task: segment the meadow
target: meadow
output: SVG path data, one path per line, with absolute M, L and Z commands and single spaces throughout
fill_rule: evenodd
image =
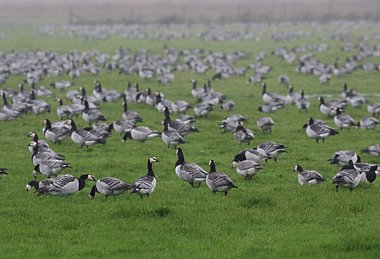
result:
M 225 196 L 219 192 L 214 196 L 205 184 L 196 189 L 178 179 L 174 171 L 177 156 L 174 148 L 168 148 L 159 137 L 143 143 L 135 141 L 121 142 L 121 137 L 115 131 L 105 144 L 83 149 L 68 139 L 57 145 L 50 144 L 55 151 L 65 155 L 72 168 L 63 171 L 77 176 L 89 172 L 98 178 L 112 176 L 130 182 L 147 173 L 146 160 L 155 155 L 161 162 L 153 165 L 157 180 L 157 187 L 151 197 L 142 199 L 129 193 L 107 199 L 98 194 L 93 201 L 87 198 L 93 182 L 88 182 L 82 191 L 67 197 L 40 196 L 24 190 L 25 184 L 32 179 L 33 167 L 27 145 L 30 141 L 27 136 L 30 131 L 35 131 L 43 138 L 41 121 L 46 118 L 55 121 L 59 119 L 55 111 L 57 104 L 52 98 L 44 97 L 52 106 L 51 114 L 28 114 L 11 121 L 0 122 L 0 167 L 7 167 L 9 172 L 0 179 L 0 249 L 2 258 L 123 258 L 134 257 L 181 258 L 324 257 L 333 258 L 376 258 L 380 251 L 379 239 L 380 225 L 379 182 L 369 185 L 361 184 L 351 192 L 343 187 L 337 193 L 331 179 L 341 167 L 329 164 L 328 160 L 335 151 L 352 150 L 359 153 L 361 149 L 379 142 L 379 129 L 366 131 L 354 128 L 343 131 L 318 144 L 307 136 L 303 127 L 309 117 L 324 120 L 334 127 L 333 120 L 322 115 L 318 108 L 318 96 L 323 95 L 328 99 L 341 97 L 343 83 L 365 95 L 370 103 L 379 102 L 380 71 L 366 71 L 359 69 L 350 74 L 339 77 L 333 75 L 329 84 L 321 85 L 316 76 L 299 74 L 294 70 L 297 63 L 289 64 L 271 52 L 278 47 L 290 48 L 312 44 L 328 43 L 329 49 L 323 52 L 307 51 L 298 55 L 313 53 L 322 62 L 332 64 L 338 56 L 341 62 L 356 53 L 357 49 L 347 52 L 340 51 L 344 41 L 328 37 L 334 33 L 329 24 L 320 24 L 321 29 L 297 40 L 274 42 L 271 38 L 273 27 L 268 26 L 260 32 L 260 41 L 247 40 L 215 42 L 192 37 L 178 38 L 165 42 L 142 39 L 126 39 L 114 34 L 105 40 L 87 39 L 65 35 L 47 36 L 36 36 L 32 26 L 0 27 L 7 37 L 0 39 L 0 50 L 4 53 L 30 51 L 45 49 L 59 53 L 97 51 L 112 54 L 121 46 L 134 51 L 143 48 L 152 53 L 163 54 L 164 46 L 182 50 L 200 48 L 215 52 L 232 53 L 244 50 L 249 54 L 234 66 L 245 67 L 254 62 L 258 51 L 268 52 L 262 63 L 274 68 L 266 77 L 268 91 L 286 95 L 287 89 L 278 83 L 278 76 L 286 74 L 297 92 L 302 89 L 310 96 L 311 106 L 307 112 L 301 112 L 293 105 L 288 105 L 283 109 L 267 115 L 257 111 L 261 103 L 261 86 L 245 83 L 253 73 L 248 69 L 245 76 L 232 76 L 228 79 L 212 81 L 212 87 L 237 103 L 233 111 L 222 111 L 216 107 L 207 117 L 197 118 L 195 125 L 200 131 L 185 137 L 186 143 L 181 146 L 187 161 L 195 162 L 208 171 L 208 160 L 214 159 L 218 171 L 228 174 L 238 187 Z M 153 91 L 162 91 L 169 100 L 182 99 L 195 105 L 196 101 L 191 95 L 191 80 L 196 79 L 202 86 L 216 71 L 210 70 L 203 74 L 197 74 L 192 71 L 176 72 L 174 81 L 166 85 L 159 85 L 155 79 L 141 79 L 135 74 L 126 75 L 103 69 L 99 75 L 84 73 L 78 78 L 71 79 L 66 75 L 53 78 L 43 78 L 37 85 L 48 86 L 50 82 L 67 79 L 76 83 L 70 90 L 84 85 L 91 94 L 95 78 L 106 88 L 124 91 L 128 81 L 139 84 L 141 90 L 150 87 Z M 285 145 L 287 153 L 281 154 L 277 162 L 270 160 L 263 164 L 264 169 L 248 183 L 231 166 L 232 158 L 241 150 L 258 145 L 265 141 L 273 141 Z M 218 125 L 226 116 L 238 113 L 246 117 L 245 126 L 253 130 L 255 138 L 250 145 L 238 144 L 231 133 L 222 133 Z M 292 169 L 296 164 L 319 171 L 328 181 L 316 186 L 300 186 Z M 128 109 L 138 111 L 144 120 L 141 124 L 161 131 L 163 115 L 151 107 L 135 103 L 129 103 Z M 360 24 L 345 28 L 353 45 L 361 43 L 363 36 L 375 34 L 377 28 Z M 109 123 L 121 117 L 122 106 L 120 102 L 102 103 L 99 108 L 106 116 Z M 276 123 L 272 133 L 263 133 L 256 125 L 256 119 L 270 115 Z M 355 109 L 349 105 L 346 112 L 356 120 L 369 115 L 366 105 Z M 1 87 L 17 88 L 25 76 L 10 76 Z M 285 25 L 276 28 L 286 30 L 311 30 L 308 24 Z M 364 162 L 379 163 L 379 158 L 361 154 Z M 379 57 L 371 57 L 359 62 L 380 64 Z M 380 46 L 379 38 L 369 38 L 368 44 Z M 79 127 L 86 127 L 85 121 L 80 117 L 74 119 Z M 54 90 L 56 96 L 64 97 L 66 92 Z

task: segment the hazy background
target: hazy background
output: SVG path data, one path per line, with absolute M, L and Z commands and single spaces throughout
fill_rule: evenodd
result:
M 228 1 L 220 0 L 102 0 L 0 0 L 0 22 L 4 24 L 11 23 L 23 23 L 27 22 L 40 23 L 89 23 L 93 22 L 102 23 L 106 22 L 111 23 L 123 22 L 128 23 L 140 23 L 159 22 L 163 23 L 178 22 L 260 22 L 292 20 L 292 21 L 307 20 L 364 19 L 380 20 L 380 0 L 232 0 Z

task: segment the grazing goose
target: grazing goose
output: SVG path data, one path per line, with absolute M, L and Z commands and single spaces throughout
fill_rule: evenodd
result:
M 59 143 L 65 139 L 69 136 L 70 128 L 67 124 L 63 124 L 62 126 L 58 126 L 53 128 L 51 123 L 50 120 L 46 119 L 43 121 L 44 127 L 44 131 L 43 131 L 45 138 L 53 142 L 54 144 Z
M 63 170 L 67 168 L 71 168 L 71 166 L 67 163 L 61 160 L 43 160 L 45 161 L 41 161 L 40 164 L 35 165 L 34 169 L 32 173 L 34 177 L 37 177 L 37 174 L 40 173 L 49 178 L 52 176 L 56 175 Z
M 373 104 L 368 104 L 367 109 L 367 110 L 373 117 L 377 117 L 378 119 L 380 112 L 380 103 L 375 103 Z
M 342 130 L 343 128 L 348 129 L 349 129 L 356 124 L 353 118 L 349 115 L 342 114 L 342 112 L 341 108 L 335 107 L 336 113 L 336 114 L 334 117 L 334 122 L 336 126 Z
M 52 184 L 54 179 L 50 178 L 42 181 L 32 180 L 27 183 L 25 187 L 26 192 L 27 191 L 31 191 L 34 187 L 35 191 L 37 191 L 41 188 L 44 188 Z
M 161 135 L 162 140 L 168 147 L 173 146 L 176 148 L 178 144 L 182 144 L 186 142 L 185 141 L 183 137 L 177 130 L 171 129 L 168 128 L 168 122 L 166 119 L 163 121 L 164 129 Z
M 284 145 L 269 141 L 268 141 L 261 143 L 257 148 L 258 151 L 264 154 L 267 159 L 274 159 L 275 162 L 277 162 L 277 157 L 282 153 L 287 152 Z
M 134 111 L 128 111 L 127 100 L 125 96 L 124 99 L 123 106 L 124 110 L 122 114 L 122 118 L 123 120 L 127 120 L 135 122 L 141 122 L 143 121 L 142 117 L 140 117 L 138 113 Z
M 358 122 L 357 126 L 361 129 L 366 130 L 371 129 L 375 129 L 379 123 L 379 120 L 375 119 L 377 118 L 370 117 L 368 118 L 363 118 Z
M 304 110 L 307 111 L 310 105 L 310 103 L 308 99 L 304 96 L 304 92 L 305 91 L 301 90 L 301 96 L 300 98 L 296 100 L 296 103 L 295 101 L 297 107 L 300 111 Z
M 375 164 L 365 163 L 356 163 L 355 162 L 354 167 L 360 174 L 361 178 L 361 182 L 366 183 L 373 183 L 376 179 L 377 176 L 380 172 L 376 170 L 379 168 L 379 165 Z
M 240 122 L 246 121 L 245 117 L 239 114 L 235 114 L 224 118 L 219 125 L 220 125 L 220 128 L 223 129 L 223 133 L 228 132 L 235 132 L 236 128 L 237 128 Z
M 96 183 L 92 188 L 89 194 L 89 198 L 92 199 L 95 197 L 96 192 L 99 193 L 103 194 L 106 198 L 109 196 L 114 196 L 119 195 L 131 189 L 131 185 L 117 178 L 111 177 L 103 177 L 105 178 L 98 179 Z
M 351 160 L 348 165 L 343 166 L 341 170 L 333 177 L 332 182 L 332 183 L 336 185 L 336 190 L 338 193 L 338 188 L 341 187 L 345 187 L 350 188 L 350 191 L 357 187 L 361 180 L 361 178 L 359 172 L 354 168 L 353 163 Z
M 332 117 L 336 115 L 336 111 L 335 107 L 337 107 L 333 104 L 327 103 L 326 104 L 324 99 L 321 95 L 319 98 L 320 103 L 319 106 L 319 108 L 320 112 L 325 115 L 329 117 Z
M 124 142 L 128 140 L 126 139 L 130 139 L 138 141 L 143 142 L 152 138 L 159 137 L 161 136 L 161 133 L 157 131 L 151 129 L 145 126 L 138 126 L 127 132 L 123 135 L 122 141 Z
M 125 120 L 117 120 L 113 122 L 113 129 L 117 132 L 121 134 L 125 134 L 126 132 L 130 132 L 132 129 L 136 127 L 136 125 L 133 121 Z
M 85 187 L 85 181 L 87 180 L 96 181 L 95 177 L 93 175 L 89 174 L 84 174 L 82 175 L 78 178 L 74 176 L 69 174 L 64 174 L 66 175 L 60 175 L 55 178 L 51 184 L 41 186 L 40 185 L 38 190 L 36 190 L 38 196 L 43 195 L 65 196 L 70 195 L 77 192 L 81 190 Z
M 284 96 L 277 95 L 279 94 L 271 93 L 267 92 L 266 84 L 265 81 L 262 85 L 262 100 L 266 103 L 271 103 L 276 102 L 283 103 L 283 102 L 285 98 Z
M 229 177 L 225 174 L 221 172 L 216 172 L 216 168 L 215 163 L 213 160 L 209 160 L 210 170 L 206 177 L 206 183 L 207 185 L 215 195 L 216 192 L 224 192 L 225 196 L 227 196 L 229 190 L 233 188 L 237 188 L 237 187 Z
M 182 112 L 183 113 L 187 113 L 185 112 L 193 106 L 187 102 L 183 100 L 177 100 L 173 102 L 170 108 L 173 113 L 177 113 L 177 114 Z
M 250 144 L 250 141 L 254 139 L 254 135 L 252 131 L 248 128 L 245 128 L 242 124 L 241 122 L 240 122 L 234 133 L 234 136 L 235 140 L 239 142 L 239 144 L 244 143 Z
M 319 173 L 317 171 L 311 170 L 304 170 L 300 165 L 296 165 L 293 170 L 293 172 L 297 172 L 298 174 L 298 181 L 300 185 L 313 185 L 318 184 L 324 181 L 326 181 L 324 177 Z
M 181 136 L 185 136 L 193 132 L 199 132 L 199 130 L 193 126 L 192 127 L 191 123 L 181 122 L 183 121 L 179 120 L 172 121 L 170 117 L 170 113 L 169 108 L 165 106 L 164 110 L 165 118 L 165 119 L 168 123 L 168 128 L 173 130 L 177 130 L 181 135 Z
M 263 117 L 258 119 L 257 120 L 257 125 L 263 132 L 263 133 L 267 132 L 271 133 L 272 131 L 272 127 L 273 127 L 275 123 L 273 119 L 270 117 Z
M 333 135 L 339 134 L 339 132 L 325 124 L 319 123 L 314 121 L 313 118 L 309 118 L 308 123 L 305 125 L 306 129 L 306 133 L 310 138 L 315 139 L 318 144 L 319 142 L 319 140 L 322 139 L 323 144 L 324 142 L 324 140 L 330 136 Z
M 194 111 L 195 117 L 199 118 L 200 117 L 207 117 L 210 112 L 213 111 L 213 104 L 209 102 L 205 101 L 207 102 L 202 102 L 198 104 L 194 107 Z
M 359 156 L 354 152 L 350 150 L 341 150 L 343 151 L 339 151 L 335 152 L 331 158 L 332 159 L 326 160 L 331 162 L 329 163 L 332 164 L 336 164 L 344 166 L 349 164 L 349 161 L 351 161 L 354 163 L 359 163 L 361 160 L 360 156 Z
M 256 148 L 254 149 L 248 149 L 240 151 L 239 153 L 234 156 L 233 162 L 237 162 L 247 160 L 252 160 L 258 163 L 259 163 L 264 160 L 266 161 L 268 158 L 266 153 L 258 150 Z
M 73 142 L 80 145 L 81 147 L 86 146 L 86 147 L 99 143 L 105 144 L 105 140 L 96 136 L 90 132 L 86 130 L 77 130 L 76 123 L 72 120 L 67 120 L 66 122 L 71 128 L 69 132 L 70 135 Z
M 258 109 L 259 112 L 268 113 L 272 113 L 280 109 L 284 108 L 284 104 L 276 102 L 273 102 L 269 103 L 264 103 L 264 104 L 259 106 Z
M 104 115 L 101 112 L 95 108 L 90 108 L 87 100 L 85 100 L 84 103 L 85 108 L 84 109 L 82 113 L 82 117 L 89 125 L 91 128 L 91 123 L 94 122 L 102 121 L 106 121 L 106 119 Z
M 229 111 L 235 108 L 236 107 L 236 103 L 234 101 L 230 100 L 221 100 L 220 103 L 220 108 L 225 111 Z
M 132 185 L 132 189 L 131 193 L 135 193 L 139 194 L 142 199 L 144 194 L 148 197 L 152 194 L 155 189 L 157 183 L 153 169 L 152 164 L 160 161 L 155 157 L 150 157 L 148 160 L 147 164 L 148 172 L 147 174 L 137 179 Z
M 244 160 L 242 161 L 233 161 L 232 163 L 232 167 L 236 167 L 236 170 L 238 174 L 245 178 L 245 180 L 249 181 L 251 180 L 253 176 L 257 175 L 260 170 L 263 169 L 263 166 L 253 160 Z
M 366 153 L 372 156 L 380 156 L 380 144 L 374 144 L 376 145 L 372 145 L 361 150 L 362 153 Z
M 357 107 L 361 107 L 362 105 L 367 103 L 368 101 L 362 95 L 355 93 L 357 94 L 353 93 L 346 98 L 351 105 L 355 108 Z
M 105 140 L 112 135 L 113 124 L 107 125 L 107 124 L 100 126 L 98 125 L 100 124 L 94 124 L 93 128 L 89 127 L 84 128 L 84 129 L 97 137 L 103 141 L 107 141 Z M 96 126 L 97 125 L 99 126 Z
M 199 188 L 200 184 L 206 180 L 207 172 L 197 164 L 190 162 L 185 162 L 185 160 L 182 149 L 178 147 L 176 151 L 177 155 L 177 160 L 175 164 L 175 171 L 177 176 L 182 180 L 188 183 L 194 188 L 194 184 L 198 184 L 197 188 L 198 186 Z

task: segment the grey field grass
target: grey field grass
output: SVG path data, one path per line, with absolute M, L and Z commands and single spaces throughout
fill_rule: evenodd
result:
M 82 191 L 68 197 L 37 196 L 24 190 L 25 184 L 32 179 L 33 166 L 26 146 L 29 142 L 28 132 L 35 131 L 42 137 L 42 119 L 59 120 L 55 112 L 56 102 L 45 97 L 52 105 L 53 113 L 36 116 L 29 114 L 12 121 L 0 122 L 0 167 L 9 167 L 8 174 L 0 178 L 0 250 L 3 258 L 39 257 L 44 258 L 126 258 L 130 257 L 189 258 L 316 257 L 339 258 L 376 258 L 380 251 L 379 239 L 380 223 L 380 195 L 378 181 L 371 185 L 361 185 L 351 192 L 346 188 L 336 192 L 331 179 L 340 169 L 327 161 L 336 150 L 351 150 L 358 152 L 365 147 L 379 142 L 379 129 L 368 131 L 355 129 L 345 130 L 319 144 L 309 138 L 302 127 L 310 117 L 326 120 L 330 125 L 334 125 L 332 120 L 319 113 L 317 96 L 328 94 L 336 98 L 340 97 L 343 81 L 358 92 L 367 94 L 371 102 L 378 101 L 380 72 L 357 71 L 344 77 L 333 77 L 329 85 L 321 85 L 316 77 L 296 73 L 293 67 L 276 56 L 269 55 L 262 62 L 274 68 L 266 80 L 269 91 L 285 94 L 287 90 L 276 82 L 279 75 L 287 73 L 296 90 L 304 89 L 306 94 L 314 95 L 308 112 L 299 112 L 295 106 L 288 106 L 270 115 L 276 123 L 271 134 L 261 132 L 256 125 L 256 119 L 263 116 L 257 109 L 261 102 L 261 86 L 245 84 L 248 76 L 212 81 L 212 87 L 237 103 L 236 109 L 228 112 L 216 109 L 206 118 L 198 118 L 195 125 L 200 132 L 186 136 L 186 143 L 181 146 L 187 161 L 195 162 L 208 171 L 208 159 L 214 159 L 217 170 L 229 175 L 238 187 L 230 191 L 227 197 L 219 193 L 213 195 L 206 185 L 194 188 L 178 179 L 174 171 L 176 156 L 175 149 L 166 147 L 159 137 L 143 143 L 133 141 L 121 142 L 121 136 L 114 132 L 105 144 L 82 149 L 69 139 L 51 147 L 56 151 L 65 155 L 73 168 L 63 171 L 78 176 L 83 173 L 91 173 L 98 178 L 109 176 L 117 177 L 130 183 L 147 172 L 146 163 L 149 156 L 155 156 L 161 161 L 153 165 L 157 180 L 157 187 L 151 197 L 142 199 L 136 195 L 127 194 L 106 198 L 97 194 L 94 200 L 88 200 L 88 194 L 94 182 L 89 182 Z M 275 47 L 286 45 L 290 47 L 315 43 L 321 35 L 304 38 L 299 42 L 274 43 L 267 35 L 258 43 L 245 41 L 220 43 L 204 42 L 197 39 L 176 39 L 166 43 L 141 40 L 127 40 L 116 37 L 92 41 L 67 37 L 34 37 L 23 28 L 19 28 L 6 39 L 1 40 L 1 51 L 33 51 L 39 48 L 60 52 L 96 50 L 112 54 L 120 45 L 133 49 L 144 48 L 162 54 L 164 44 L 181 49 L 202 48 L 230 53 L 240 49 L 252 53 L 240 62 L 242 67 L 254 62 L 255 54 L 260 50 L 272 51 Z M 106 87 L 124 91 L 127 81 L 138 82 L 141 90 L 150 87 L 155 91 L 162 91 L 170 100 L 181 99 L 196 104 L 190 92 L 192 78 L 202 84 L 214 74 L 212 70 L 201 76 L 190 72 L 176 73 L 175 81 L 162 87 L 154 80 L 142 80 L 136 75 L 119 75 L 116 70 L 93 76 L 85 73 L 75 80 L 74 90 L 84 84 L 90 93 L 96 78 Z M 248 183 L 231 166 L 232 159 L 240 150 L 257 145 L 268 140 L 284 144 L 287 151 L 279 157 L 277 162 L 269 160 L 262 171 Z M 230 133 L 221 133 L 217 125 L 224 117 L 237 112 L 248 119 L 244 125 L 254 130 L 255 138 L 250 145 L 239 145 Z M 292 169 L 295 164 L 319 171 L 328 181 L 316 186 L 300 186 Z M 128 108 L 139 112 L 144 120 L 141 124 L 162 131 L 161 121 L 164 116 L 150 107 L 129 102 Z M 99 105 L 108 122 L 121 118 L 122 109 L 120 102 Z M 326 52 L 316 54 L 321 61 L 328 62 L 343 54 L 339 49 L 343 43 L 330 40 L 331 48 Z M 368 115 L 366 106 L 355 109 L 349 106 L 346 112 L 357 120 Z M 16 88 L 24 76 L 11 76 L 3 86 Z M 37 85 L 48 85 L 51 81 L 68 78 L 64 76 L 55 78 L 45 78 Z M 362 154 L 362 160 L 379 164 L 379 158 Z M 79 128 L 86 126 L 82 118 L 74 118 Z M 56 95 L 64 97 L 65 92 L 54 91 Z M 379 63 L 379 58 L 373 58 L 373 63 Z

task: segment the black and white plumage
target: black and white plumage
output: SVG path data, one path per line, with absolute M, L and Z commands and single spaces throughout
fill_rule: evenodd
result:
M 31 159 L 33 164 L 36 165 L 42 162 L 43 161 L 53 160 L 57 160 L 61 161 L 65 160 L 65 157 L 62 155 L 56 153 L 50 149 L 44 148 L 40 148 L 37 142 L 33 141 L 28 144 L 28 147 L 32 147 L 32 154 Z
M 147 174 L 139 178 L 132 184 L 132 188 L 131 193 L 137 193 L 142 199 L 145 194 L 148 197 L 152 194 L 155 189 L 157 183 L 153 169 L 152 164 L 160 161 L 155 157 L 150 157 L 148 160 L 147 164 L 148 172 Z
M 253 176 L 257 175 L 260 170 L 263 169 L 263 166 L 259 163 L 253 160 L 244 160 L 242 161 L 233 161 L 232 163 L 232 167 L 235 167 L 238 174 L 245 178 L 245 180 L 249 181 L 251 180 Z
M 194 111 L 195 117 L 199 118 L 200 117 L 207 117 L 210 112 L 213 111 L 213 104 L 207 101 L 205 101 L 200 103 L 195 106 L 194 107 Z
M 378 174 L 380 174 L 379 170 L 378 172 L 379 165 L 375 164 L 365 163 L 356 163 L 352 166 L 360 173 L 362 183 L 373 183 L 376 179 Z
M 126 132 L 130 132 L 132 129 L 136 127 L 136 125 L 133 121 L 125 120 L 117 120 L 113 122 L 113 129 L 117 132 L 121 134 L 125 134 Z
M 272 113 L 280 109 L 284 108 L 284 104 L 283 103 L 275 102 L 271 102 L 269 103 L 265 103 L 259 106 L 258 109 L 259 112 L 268 113 Z
M 370 155 L 373 156 L 380 156 L 380 144 L 375 144 L 370 146 L 369 146 L 361 150 L 361 153 L 365 153 Z
M 0 176 L 5 174 L 6 176 L 8 174 L 7 171 L 9 169 L 5 168 L 0 168 Z
M 235 140 L 240 144 L 242 143 L 246 143 L 249 145 L 252 140 L 254 139 L 254 135 L 253 133 L 249 128 L 245 128 L 242 124 L 241 121 L 235 130 L 234 135 Z
M 178 147 L 176 151 L 177 155 L 177 160 L 175 164 L 175 171 L 177 176 L 182 180 L 188 183 L 194 187 L 196 183 L 197 184 L 198 184 L 197 188 L 198 186 L 199 188 L 200 184 L 206 180 L 207 172 L 197 164 L 190 162 L 185 162 L 185 160 L 182 149 Z
M 276 163 L 277 161 L 277 157 L 281 154 L 288 151 L 285 150 L 285 146 L 283 144 L 279 144 L 271 141 L 267 141 L 262 143 L 257 147 L 257 149 L 258 151 L 265 154 L 265 157 L 269 159 L 273 159 Z
M 27 183 L 25 187 L 26 192 L 27 191 L 31 191 L 34 187 L 35 191 L 37 191 L 41 188 L 43 188 L 47 186 L 52 184 L 54 180 L 53 178 L 49 178 L 41 181 L 36 180 L 32 180 Z
M 353 151 L 349 150 L 341 150 L 343 151 L 338 151 L 333 154 L 331 158 L 331 159 L 327 160 L 332 164 L 344 165 L 348 165 L 350 160 L 354 163 L 362 162 L 361 161 L 361 159 L 359 155 Z
M 65 122 L 71 126 L 70 132 L 69 133 L 73 142 L 80 145 L 81 147 L 86 146 L 90 146 L 99 143 L 103 144 L 105 143 L 105 139 L 99 137 L 86 130 L 78 130 L 74 121 L 73 120 L 69 120 Z
M 303 169 L 300 165 L 296 165 L 293 169 L 293 171 L 298 173 L 298 181 L 300 185 L 313 185 L 318 184 L 322 182 L 326 181 L 324 177 L 319 173 L 317 171 L 311 170 L 307 170 Z
M 380 112 L 380 103 L 374 103 L 372 104 L 368 104 L 367 109 L 367 110 L 373 117 L 377 117 L 378 119 Z
M 274 120 L 270 117 L 262 117 L 258 119 L 257 120 L 257 125 L 263 132 L 263 133 L 267 132 L 271 133 L 272 132 L 272 128 L 275 124 Z
M 128 109 L 127 100 L 125 96 L 122 104 L 124 109 L 122 115 L 122 119 L 125 120 L 136 122 L 142 122 L 143 120 L 143 118 L 135 111 L 129 111 Z
M 50 120 L 46 119 L 43 121 L 44 127 L 44 131 L 43 131 L 45 138 L 51 141 L 55 144 L 55 143 L 59 143 L 68 137 L 70 132 L 70 126 L 66 124 L 61 125 L 63 126 L 52 127 Z
M 359 128 L 364 130 L 375 129 L 379 123 L 379 120 L 373 117 L 365 117 L 367 118 L 362 118 L 358 123 L 357 125 Z
M 304 126 L 306 129 L 306 133 L 310 138 L 315 139 L 317 143 L 321 140 L 324 142 L 324 140 L 330 136 L 335 135 L 340 133 L 326 124 L 320 123 L 315 122 L 313 118 L 309 118 L 308 123 Z
M 128 140 L 126 139 L 130 139 L 142 142 L 146 142 L 145 141 L 156 137 L 160 137 L 161 136 L 161 132 L 153 130 L 148 127 L 144 126 L 137 126 L 124 134 L 122 140 L 124 142 Z
M 336 115 L 336 107 L 342 107 L 338 106 L 338 103 L 332 102 L 326 103 L 323 97 L 321 96 L 320 95 L 319 100 L 320 101 L 319 108 L 320 112 L 325 115 L 329 117 L 332 117 Z
M 91 127 L 91 123 L 101 121 L 106 121 L 106 119 L 102 112 L 95 108 L 90 108 L 87 100 L 85 100 L 84 103 L 85 108 L 84 109 L 82 113 L 82 117 Z
M 114 196 L 119 195 L 126 192 L 126 191 L 131 189 L 131 185 L 117 178 L 111 177 L 105 177 L 100 179 L 96 181 L 96 183 L 92 188 L 89 194 L 89 198 L 92 199 L 95 197 L 96 192 L 99 193 L 103 194 L 106 198 L 109 196 Z
M 65 196 L 73 194 L 81 190 L 85 187 L 85 181 L 87 180 L 96 181 L 96 180 L 94 176 L 90 174 L 84 174 L 82 175 L 78 178 L 74 176 L 69 174 L 64 174 L 66 175 L 60 175 L 55 178 L 51 183 L 43 186 L 39 186 L 39 190 L 36 190 L 38 196 L 42 195 Z
M 71 166 L 67 163 L 61 160 L 47 160 L 45 161 L 41 161 L 39 164 L 35 165 L 35 166 L 32 173 L 34 177 L 37 177 L 37 174 L 40 173 L 49 178 L 52 176 L 55 176 L 63 170 L 67 168 L 71 168 Z
M 234 114 L 224 118 L 220 123 L 220 127 L 223 131 L 223 133 L 228 132 L 235 132 L 236 129 L 240 122 L 246 121 L 245 117 L 239 114 Z
M 302 96 L 295 101 L 297 107 L 300 111 L 304 110 L 307 111 L 310 106 L 310 102 L 307 97 L 304 96 L 304 92 L 302 89 L 300 93 L 301 95 Z
M 247 160 L 253 160 L 258 163 L 259 163 L 264 160 L 266 161 L 268 158 L 267 154 L 264 152 L 257 150 L 257 148 L 250 148 L 252 149 L 248 149 L 240 151 L 239 153 L 234 156 L 233 161 L 233 162 L 237 162 Z
M 180 120 L 176 120 L 172 121 L 170 117 L 170 113 L 169 108 L 165 106 L 164 109 L 165 119 L 168 123 L 168 128 L 173 130 L 177 130 L 181 135 L 181 136 L 185 136 L 193 132 L 199 132 L 199 131 L 196 127 L 192 126 L 192 125 L 190 121 L 184 122 Z
M 71 118 L 73 116 L 73 112 L 70 106 L 69 105 L 65 105 L 63 104 L 63 100 L 61 98 L 57 97 L 56 99 L 58 103 L 57 109 L 56 110 L 58 115 L 60 119 L 67 118 Z
M 161 135 L 162 140 L 168 147 L 173 146 L 176 148 L 178 144 L 182 144 L 185 143 L 185 140 L 177 130 L 169 129 L 168 126 L 168 122 L 166 119 L 163 121 L 164 129 Z
M 217 192 L 224 192 L 225 196 L 227 196 L 229 190 L 233 188 L 237 188 L 237 187 L 234 183 L 229 176 L 224 173 L 220 172 L 216 172 L 216 168 L 215 163 L 213 160 L 209 160 L 210 170 L 206 178 L 206 183 L 207 185 L 214 194 Z
M 350 188 L 350 192 L 351 191 L 358 186 L 361 180 L 360 174 L 359 173 L 354 167 L 352 161 L 350 161 L 348 165 L 343 166 L 341 170 L 333 177 L 332 182 L 332 183 L 336 185 L 336 191 L 338 192 L 338 187 L 343 187 Z
M 44 148 L 49 149 L 49 146 L 47 142 L 43 140 L 39 139 L 38 134 L 36 132 L 32 131 L 33 132 L 29 132 L 28 136 L 31 137 L 32 137 L 32 141 L 37 143 L 39 148 Z M 34 152 L 33 150 L 33 146 L 29 145 L 28 144 L 29 150 L 32 154 Z
M 342 130 L 343 129 L 349 129 L 353 126 L 357 124 L 356 123 L 353 118 L 349 115 L 345 114 L 342 114 L 342 110 L 339 108 L 335 108 L 336 112 L 336 114 L 334 117 L 334 122 L 336 126 Z

